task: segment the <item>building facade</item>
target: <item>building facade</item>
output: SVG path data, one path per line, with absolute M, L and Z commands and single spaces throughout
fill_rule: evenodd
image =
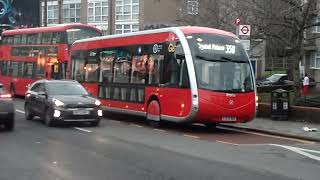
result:
M 118 34 L 147 29 L 151 29 L 160 27 L 177 25 L 179 20 L 179 16 L 181 13 L 182 9 L 187 8 L 189 1 L 181 0 L 103 0 L 40 0 L 40 12 L 41 26 L 50 26 L 63 23 L 70 23 L 79 22 L 94 25 L 103 30 L 104 34 Z

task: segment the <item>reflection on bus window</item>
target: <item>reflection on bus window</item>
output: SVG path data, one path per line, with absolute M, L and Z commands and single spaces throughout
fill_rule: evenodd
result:
M 43 64 L 37 64 L 36 67 L 35 73 L 35 77 L 39 77 L 43 78 L 45 75 L 45 65 Z
M 25 63 L 24 70 L 24 77 L 31 78 L 33 73 L 33 63 Z
M 160 67 L 162 62 L 164 58 L 165 57 L 163 55 L 155 54 L 149 56 L 148 63 L 147 68 L 148 66 L 148 84 L 158 84 L 160 81 L 160 72 L 161 67 Z
M 18 62 L 11 62 L 11 65 L 9 69 L 10 73 L 11 76 L 16 77 L 18 76 Z
M 114 72 L 114 82 L 121 83 L 129 83 L 131 67 L 130 57 L 122 57 L 124 58 L 119 58 L 115 61 Z
M 18 71 L 18 75 L 19 77 L 23 77 L 24 75 L 24 62 L 19 62 Z
M 114 52 L 112 51 L 108 52 L 101 52 L 100 55 L 100 59 L 101 63 L 100 65 L 101 69 L 100 76 L 100 82 L 112 82 L 112 78 L 113 76 L 112 72 L 113 68 L 113 63 L 115 56 Z
M 163 84 L 167 84 L 174 85 L 172 86 L 178 85 L 179 76 L 180 64 L 180 60 L 175 59 L 172 55 L 165 57 L 163 68 L 163 77 L 162 82 Z
M 73 74 L 74 72 L 73 77 L 74 79 L 80 82 L 83 82 L 85 78 L 84 65 L 85 62 L 84 61 L 79 59 L 75 59 L 73 62 L 73 70 L 74 68 Z
M 145 84 L 145 80 L 147 71 L 147 67 L 148 55 L 144 55 L 142 56 L 134 56 L 132 59 L 132 69 L 131 82 L 137 84 Z
M 99 73 L 99 68 L 98 64 L 86 64 L 84 68 L 85 73 L 85 77 L 84 81 L 87 82 L 97 82 Z

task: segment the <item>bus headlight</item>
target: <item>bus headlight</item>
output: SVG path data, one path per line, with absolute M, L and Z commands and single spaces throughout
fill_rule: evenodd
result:
M 96 99 L 95 104 L 96 106 L 100 106 L 101 105 L 101 101 L 97 100 Z
M 256 101 L 256 107 L 258 107 L 258 105 L 259 97 L 257 95 L 255 99 Z

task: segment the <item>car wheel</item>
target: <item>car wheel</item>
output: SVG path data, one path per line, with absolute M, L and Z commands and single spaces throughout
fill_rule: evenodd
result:
M 29 105 L 27 103 L 25 106 L 25 119 L 28 120 L 32 120 L 34 116 L 32 114 L 30 111 Z
M 14 118 L 7 119 L 10 120 L 8 122 L 4 124 L 6 130 L 11 131 L 13 131 L 15 123 L 14 125 Z
M 54 125 L 52 117 L 48 109 L 47 109 L 45 113 L 44 120 L 45 124 L 49 127 L 53 127 Z
M 99 126 L 100 120 L 95 120 L 97 121 L 93 121 L 92 120 L 91 125 L 95 127 Z

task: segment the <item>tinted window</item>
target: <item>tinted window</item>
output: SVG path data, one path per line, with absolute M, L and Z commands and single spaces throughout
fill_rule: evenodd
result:
M 88 95 L 87 91 L 78 83 L 70 82 L 50 82 L 48 83 L 47 84 L 47 88 L 48 94 L 53 95 Z
M 72 78 L 80 82 L 97 82 L 100 74 L 100 64 L 98 60 L 97 53 L 92 51 L 82 51 L 72 57 L 73 61 L 72 62 Z
M 12 43 L 16 45 L 21 44 L 21 35 L 15 35 L 14 38 L 14 42 Z
M 2 66 L 2 75 L 7 75 L 7 62 L 5 61 L 3 61 Z
M 7 44 L 13 44 L 13 36 L 9 36 L 8 39 Z
M 42 38 L 42 44 L 51 44 L 52 33 L 43 33 Z
M 33 63 L 25 63 L 24 68 L 24 77 L 31 78 L 33 74 Z
M 52 34 L 52 44 L 56 44 L 61 43 L 61 33 L 56 32 Z
M 37 40 L 37 34 L 29 34 L 27 37 L 27 44 L 36 44 Z
M 38 84 L 34 84 L 31 88 L 31 91 L 38 92 L 45 91 L 45 87 L 44 83 L 36 83 Z
M 27 34 L 23 34 L 21 40 L 21 44 L 27 44 Z

